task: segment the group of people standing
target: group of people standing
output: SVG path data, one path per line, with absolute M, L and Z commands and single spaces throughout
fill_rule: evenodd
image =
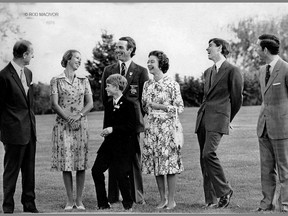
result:
M 164 52 L 156 50 L 149 53 L 147 64 L 148 69 L 153 78 L 149 79 L 147 69 L 133 62 L 132 58 L 136 51 L 136 42 L 130 37 L 121 37 L 116 44 L 115 55 L 118 63 L 107 66 L 104 70 L 101 82 L 101 93 L 104 110 L 103 128 L 100 135 L 105 139 L 98 150 L 94 164 L 91 170 L 96 192 L 98 209 L 109 209 L 112 203 L 120 201 L 120 189 L 124 210 L 132 211 L 133 203 L 145 204 L 142 173 L 155 175 L 160 197 L 157 209 L 172 209 L 176 207 L 175 196 L 177 175 L 184 170 L 181 154 L 181 146 L 175 140 L 175 121 L 179 121 L 177 115 L 185 110 L 179 84 L 165 75 L 169 68 L 169 59 Z M 2 205 L 4 213 L 14 213 L 14 194 L 20 169 L 22 174 L 22 196 L 23 212 L 39 213 L 35 203 L 35 168 L 36 136 L 35 116 L 33 110 L 33 92 L 32 73 L 26 66 L 34 56 L 32 43 L 22 39 L 13 46 L 13 59 L 0 73 L 0 122 L 1 140 L 4 144 L 3 201 Z M 229 45 L 224 39 L 214 38 L 208 41 L 208 57 L 215 64 L 204 72 L 204 98 L 197 115 L 195 131 L 200 146 L 200 164 L 202 172 L 205 201 L 205 208 L 225 208 L 229 205 L 233 190 L 225 175 L 216 152 L 223 135 L 229 134 L 230 124 L 240 109 L 242 102 L 243 80 L 239 69 L 225 60 L 229 53 Z M 51 169 L 61 171 L 67 195 L 67 202 L 64 209 L 69 212 L 74 208 L 85 210 L 82 198 L 85 180 L 85 172 L 88 168 L 88 143 L 89 139 L 87 115 L 93 107 L 92 93 L 88 78 L 75 74 L 81 63 L 81 53 L 76 50 L 69 50 L 63 54 L 61 65 L 65 68 L 63 73 L 52 78 L 50 83 L 52 108 L 57 114 L 52 133 L 52 146 Z M 274 209 L 273 200 L 275 194 L 277 173 L 280 181 L 280 193 L 279 200 L 281 211 L 288 212 L 288 117 L 288 64 L 279 57 L 280 40 L 273 35 L 265 34 L 260 36 L 254 49 L 267 66 L 260 69 L 259 77 L 263 101 L 257 127 L 257 133 L 259 140 L 261 171 L 261 182 L 263 197 L 256 211 L 269 211 Z M 76 199 L 73 198 L 73 171 L 76 171 Z M 105 170 L 109 170 L 108 195 L 105 186 Z M 143 145 L 141 150 L 140 135 L 144 131 Z

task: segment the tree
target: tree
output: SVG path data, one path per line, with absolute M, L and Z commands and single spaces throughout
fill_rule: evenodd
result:
M 116 43 L 113 40 L 113 34 L 108 34 L 106 30 L 103 30 L 101 37 L 102 41 L 97 43 L 96 47 L 92 50 L 93 56 L 93 60 L 88 60 L 86 64 L 85 62 L 85 67 L 88 72 L 90 73 L 89 77 L 91 88 L 93 93 L 94 109 L 99 110 L 103 110 L 103 105 L 101 101 L 101 78 L 105 67 L 116 62 L 115 55 L 114 55 Z
M 244 82 L 244 96 L 243 105 L 259 105 L 262 101 L 258 76 L 259 67 L 263 64 L 257 56 L 253 47 L 257 40 L 259 36 L 265 33 L 274 34 L 278 36 L 280 40 L 281 46 L 280 52 L 279 54 L 284 60 L 288 61 L 288 19 L 288 15 L 278 18 L 277 17 L 266 19 L 262 19 L 262 20 L 257 17 L 250 17 L 240 21 L 236 24 L 227 26 L 233 31 L 237 39 L 231 43 L 232 57 L 235 63 L 241 70 L 243 74 Z
M 24 33 L 24 32 L 21 31 L 20 26 L 17 22 L 19 18 L 19 17 L 18 13 L 13 12 L 13 9 L 12 4 L 4 3 L 0 5 L 0 48 L 1 46 L 0 53 L 0 57 L 1 61 L 5 64 L 7 64 L 10 59 L 8 57 L 7 53 L 7 49 L 14 44 L 17 40 L 21 39 Z M 8 53 L 12 52 L 9 48 Z
M 51 106 L 50 103 L 50 86 L 46 84 L 39 82 L 38 83 L 33 85 L 33 90 L 34 96 L 33 94 L 34 100 L 34 110 L 35 114 L 51 114 L 52 112 Z
M 204 89 L 203 88 L 204 86 L 203 81 L 203 77 L 199 78 L 201 79 L 196 79 L 192 76 L 190 77 L 186 77 L 185 75 L 184 80 L 185 81 L 178 83 L 180 84 L 181 94 L 184 102 L 184 106 L 191 107 L 198 107 L 201 105 L 204 93 Z

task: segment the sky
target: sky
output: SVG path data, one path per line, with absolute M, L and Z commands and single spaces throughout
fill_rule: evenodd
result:
M 65 51 L 69 49 L 76 49 L 81 52 L 82 64 L 76 73 L 88 75 L 83 64 L 88 60 L 92 60 L 92 50 L 101 39 L 101 32 L 106 29 L 109 34 L 113 34 L 115 42 L 122 36 L 130 36 L 136 41 L 137 49 L 132 61 L 146 67 L 149 52 L 153 50 L 161 50 L 166 53 L 170 61 L 170 68 L 166 74 L 173 77 L 177 72 L 181 77 L 188 76 L 199 78 L 206 68 L 214 63 L 207 58 L 207 48 L 209 39 L 219 37 L 230 41 L 235 39 L 234 35 L 227 30 L 226 26 L 237 22 L 241 19 L 251 16 L 266 18 L 288 13 L 288 3 L 231 3 L 227 2 L 211 3 L 207 2 L 203 3 L 194 2 L 170 3 L 161 2 L 157 3 L 119 3 L 115 2 L 105 3 L 69 3 L 3 3 L 7 9 L 11 10 L 14 16 L 18 17 L 17 22 L 23 32 L 23 38 L 32 41 L 34 49 L 34 57 L 28 66 L 34 73 L 34 82 L 49 83 L 52 77 L 58 75 L 63 72 L 60 62 Z M 5 50 L 7 59 L 12 59 L 12 49 L 16 39 L 12 38 L 6 42 Z M 4 67 L 6 63 L 0 62 L 0 68 Z

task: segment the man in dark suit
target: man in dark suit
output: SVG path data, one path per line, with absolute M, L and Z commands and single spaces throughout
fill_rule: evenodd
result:
M 213 207 L 224 208 L 229 205 L 233 191 L 226 178 L 222 167 L 216 153 L 218 147 L 223 134 L 229 134 L 229 126 L 231 122 L 240 108 L 242 103 L 242 77 L 239 71 L 239 69 L 229 63 L 226 59 L 226 57 L 229 53 L 229 44 L 224 40 L 217 38 L 209 39 L 209 45 L 207 49 L 209 59 L 213 61 L 215 64 L 204 72 L 204 77 L 205 81 L 204 88 L 204 99 L 198 112 L 195 131 L 197 135 L 200 148 L 200 163 L 204 181 L 204 190 L 206 206 L 204 207 Z M 217 197 L 220 200 L 217 202 Z
M 268 34 L 263 34 L 258 39 L 256 47 L 256 51 L 261 59 L 266 64 L 260 68 L 259 78 L 262 96 L 263 100 L 257 126 L 257 133 L 259 142 L 261 174 L 261 182 L 263 198 L 257 211 L 265 211 L 274 209 L 273 200 L 275 196 L 277 173 L 280 184 L 280 191 L 279 204 L 281 212 L 288 212 L 288 63 L 279 57 L 278 52 L 279 54 L 280 41 L 276 36 Z
M 118 62 L 114 64 L 107 66 L 104 70 L 102 77 L 101 84 L 102 82 L 101 89 L 102 100 L 104 108 L 112 98 L 110 98 L 105 90 L 106 86 L 106 80 L 109 75 L 114 74 L 120 74 L 126 77 L 128 82 L 127 86 L 123 92 L 123 95 L 129 100 L 133 102 L 136 114 L 136 133 L 133 139 L 134 141 L 134 146 L 135 154 L 132 163 L 133 167 L 130 180 L 131 180 L 132 197 L 135 203 L 145 204 L 143 189 L 143 185 L 141 169 L 141 161 L 140 138 L 140 133 L 144 131 L 144 121 L 143 119 L 144 113 L 141 102 L 143 86 L 145 81 L 147 81 L 149 78 L 147 69 L 136 64 L 132 60 L 132 58 L 135 54 L 136 48 L 136 44 L 134 40 L 130 37 L 121 37 L 116 44 L 116 48 L 115 52 Z M 115 180 L 115 176 L 113 170 L 113 166 L 109 170 L 108 198 L 110 203 L 118 202 L 119 198 L 119 191 Z M 106 119 L 104 117 L 104 125 Z
M 106 88 L 107 94 L 113 97 L 113 100 L 109 101 L 105 106 L 104 119 L 105 119 L 104 126 L 101 136 L 105 138 L 97 153 L 98 153 L 92 169 L 92 174 L 96 189 L 98 205 L 99 209 L 111 208 L 106 194 L 104 172 L 112 166 L 115 168 L 115 177 L 120 189 L 123 199 L 122 203 L 125 210 L 131 210 L 133 203 L 129 178 L 129 174 L 132 168 L 132 164 L 131 159 L 134 154 L 132 146 L 132 140 L 136 131 L 136 116 L 133 102 L 130 101 L 121 94 L 126 87 L 127 83 L 127 79 L 119 74 L 113 74 L 106 79 Z
M 33 110 L 33 99 L 32 72 L 24 66 L 29 65 L 31 59 L 34 57 L 32 44 L 28 41 L 22 40 L 17 42 L 16 42 L 13 48 L 13 59 L 0 73 L 0 119 L 1 141 L 3 142 L 5 151 L 4 160 L 3 187 L 3 205 L 2 205 L 4 213 L 13 213 L 14 209 L 14 196 L 17 180 L 20 170 L 22 174 L 22 192 L 21 201 L 23 205 L 23 211 L 37 213 L 38 211 L 35 204 L 35 162 L 36 140 L 36 133 L 35 118 Z

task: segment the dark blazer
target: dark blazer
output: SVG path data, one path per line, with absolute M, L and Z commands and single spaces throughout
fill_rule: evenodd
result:
M 16 144 L 23 145 L 27 144 L 30 140 L 32 134 L 36 141 L 36 129 L 35 116 L 33 110 L 33 93 L 32 72 L 28 68 L 24 68 L 24 72 L 26 76 L 27 84 L 29 88 L 27 95 L 26 94 L 19 77 L 16 71 L 10 62 L 0 73 L 0 119 L 1 141 L 5 144 Z
M 136 131 L 136 117 L 135 113 L 134 104 L 126 98 L 123 95 L 118 102 L 117 106 L 113 106 L 113 100 L 109 101 L 106 105 L 104 115 L 105 120 L 104 124 L 104 128 L 111 127 L 113 128 L 113 132 L 107 136 L 105 138 L 103 142 L 98 151 L 98 153 L 102 152 L 107 154 L 111 154 L 117 157 L 130 156 L 134 154 L 135 150 L 132 144 L 132 138 Z
M 210 83 L 210 79 L 212 67 L 208 68 L 204 73 L 204 77 L 205 81 L 204 86 L 204 98 L 197 115 L 196 125 L 195 132 L 197 133 L 201 120 L 210 123 L 206 125 L 206 130 L 225 134 L 229 134 L 229 125 L 239 110 L 242 104 L 242 95 L 243 85 L 242 76 L 238 68 L 234 66 L 227 61 L 224 61 L 219 70 L 211 87 L 209 88 Z M 205 111 L 205 119 L 202 118 Z
M 288 63 L 281 59 L 279 59 L 275 65 L 270 78 L 266 86 L 265 85 L 266 68 L 261 66 L 260 71 L 260 77 L 259 77 L 261 89 L 262 96 L 263 100 L 257 125 L 257 134 L 259 138 L 263 134 L 265 123 L 267 130 L 268 136 L 272 139 L 288 139 Z
M 148 80 L 149 78 L 147 69 L 143 67 L 136 64 L 132 61 L 128 69 L 126 74 L 126 78 L 128 83 L 126 88 L 123 92 L 123 94 L 126 98 L 134 103 L 134 106 L 136 114 L 136 129 L 137 133 L 144 132 L 144 119 L 143 121 L 144 112 L 141 102 L 143 88 L 144 82 Z M 101 85 L 101 90 L 102 102 L 104 106 L 104 108 L 107 104 L 112 98 L 107 96 L 107 93 L 105 89 L 106 87 L 106 79 L 112 74 L 120 73 L 120 66 L 118 62 L 117 63 L 110 65 L 105 68 L 102 76 Z M 104 117 L 104 121 L 105 123 L 105 119 Z

